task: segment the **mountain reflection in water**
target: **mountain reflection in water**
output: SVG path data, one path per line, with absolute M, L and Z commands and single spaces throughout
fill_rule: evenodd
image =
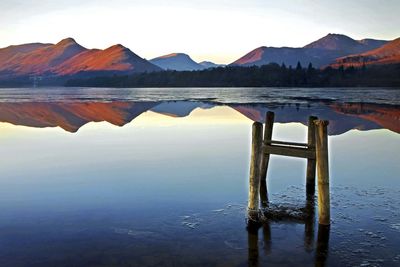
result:
M 352 129 L 365 130 L 385 128 L 398 133 L 400 132 L 400 106 L 392 105 L 353 103 L 343 103 L 321 102 L 301 105 L 283 104 L 220 104 L 209 102 L 179 101 L 153 102 L 131 102 L 125 101 L 103 102 L 75 102 L 0 102 L 0 121 L 18 125 L 33 127 L 60 127 L 69 132 L 77 132 L 79 128 L 88 123 L 105 121 L 117 126 L 122 126 L 130 122 L 145 112 L 149 111 L 173 117 L 187 117 L 194 109 L 211 109 L 217 106 L 222 106 L 231 108 L 242 114 L 250 120 L 264 122 L 266 111 L 274 111 L 276 115 L 276 122 L 281 123 L 298 122 L 306 125 L 309 116 L 313 115 L 330 121 L 329 134 L 336 135 L 344 133 Z

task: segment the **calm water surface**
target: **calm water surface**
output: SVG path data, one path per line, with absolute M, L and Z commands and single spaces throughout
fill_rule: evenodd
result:
M 97 89 L 69 88 L 23 89 L 0 89 L 0 266 L 400 266 L 400 94 L 400 90 L 378 89 L 272 89 Z M 257 230 L 247 230 L 245 221 L 248 187 L 251 124 L 255 121 L 263 121 L 266 111 L 275 111 L 274 140 L 306 141 L 306 121 L 311 114 L 330 121 L 329 130 L 332 224 L 329 232 L 318 229 L 317 218 L 304 221 L 270 221 Z M 300 207 L 305 206 L 305 160 L 274 156 L 270 160 L 268 183 L 271 203 Z

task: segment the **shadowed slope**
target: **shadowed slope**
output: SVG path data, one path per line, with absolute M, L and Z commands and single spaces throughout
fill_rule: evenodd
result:
M 213 62 L 209 61 L 203 61 L 198 64 L 202 65 L 205 68 L 214 68 L 226 66 L 223 64 L 217 64 Z
M 189 55 L 181 53 L 174 53 L 170 54 L 155 58 L 149 61 L 152 63 L 160 67 L 165 70 L 187 71 L 198 70 L 204 69 L 205 67 L 203 66 L 191 59 Z
M 388 41 L 381 40 L 369 39 L 355 40 L 345 35 L 339 34 L 329 34 L 324 37 L 305 46 L 303 48 L 340 51 L 343 53 L 358 53 L 374 49 L 383 45 Z

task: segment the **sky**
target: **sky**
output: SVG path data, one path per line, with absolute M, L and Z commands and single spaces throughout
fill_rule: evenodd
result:
M 187 53 L 196 61 L 208 60 L 218 63 L 230 63 L 259 46 L 280 46 L 301 47 L 330 33 L 338 33 L 345 34 L 355 39 L 371 38 L 392 40 L 400 36 L 400 0 L 394 0 L 337 0 L 333 1 L 323 0 L 282 0 L 278 1 L 262 0 L 148 0 L 144 1 L 132 0 L 70 0 L 66 1 L 48 0 L 0 0 L 0 47 L 5 47 L 9 45 L 33 42 L 56 43 L 65 37 L 71 37 L 85 47 L 103 49 L 118 43 L 128 47 L 139 56 L 149 59 L 174 52 Z

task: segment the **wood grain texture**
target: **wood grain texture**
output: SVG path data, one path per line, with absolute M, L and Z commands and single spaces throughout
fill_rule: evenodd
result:
M 306 191 L 307 199 L 309 199 L 313 197 L 315 193 L 315 181 L 316 165 L 316 161 L 317 160 L 309 158 L 311 159 L 307 159 L 306 184 Z M 310 116 L 308 122 L 308 147 L 312 149 L 315 149 L 315 126 L 314 121 L 318 118 L 314 116 Z
M 261 203 L 263 207 L 269 206 L 268 205 L 268 195 L 267 178 L 267 174 L 270 155 L 265 153 L 262 153 L 261 166 L 261 172 L 260 191 Z M 264 136 L 263 143 L 267 143 L 267 142 L 271 141 L 272 137 L 274 120 L 274 113 L 272 112 L 267 112 L 266 115 L 265 127 L 264 132 Z
M 316 129 L 316 151 L 317 163 L 318 187 L 318 204 L 319 220 L 319 224 L 326 225 L 330 225 L 330 203 L 329 180 L 329 173 L 328 150 L 328 141 L 327 126 L 330 122 L 316 119 L 315 123 Z
M 259 207 L 259 200 L 260 178 L 260 171 L 262 151 L 262 124 L 258 122 L 254 122 L 252 128 L 252 136 L 251 159 L 250 166 L 249 189 L 248 213 L 249 219 L 254 219 L 254 220 L 258 219 Z

